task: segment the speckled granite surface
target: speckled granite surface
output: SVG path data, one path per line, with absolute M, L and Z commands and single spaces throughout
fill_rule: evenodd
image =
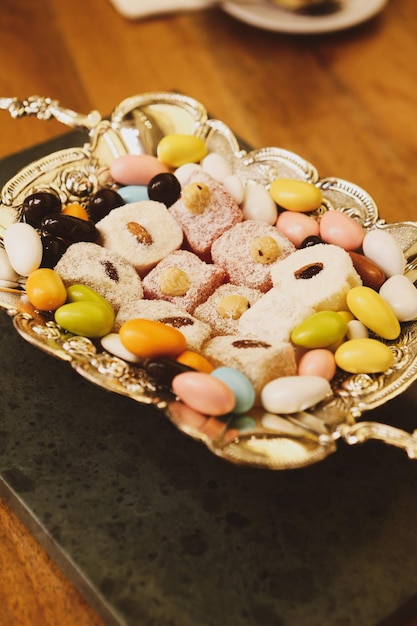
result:
M 28 345 L 14 332 L 8 315 L 0 311 L 0 361 L 2 388 L 0 399 L 0 491 L 109 625 L 138 626 L 374 626 L 417 592 L 417 461 L 410 461 L 404 452 L 376 442 L 353 448 L 341 443 L 337 452 L 315 466 L 293 471 L 273 472 L 233 466 L 211 455 L 204 447 L 180 434 L 159 412 L 98 388 L 78 376 L 67 363 L 60 362 Z M 413 429 L 417 421 L 417 387 L 373 413 L 372 417 Z

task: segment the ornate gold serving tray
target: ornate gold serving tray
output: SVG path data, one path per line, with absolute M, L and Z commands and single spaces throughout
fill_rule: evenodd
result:
M 284 416 L 275 415 L 265 422 L 263 409 L 253 409 L 249 415 L 231 415 L 220 418 L 198 414 L 178 401 L 170 390 L 154 380 L 145 361 L 139 365 L 133 365 L 109 354 L 89 338 L 69 335 L 54 323 L 38 315 L 27 303 L 22 290 L 2 288 L 0 292 L 0 307 L 10 315 L 15 329 L 27 342 L 57 358 L 68 361 L 77 372 L 90 381 L 110 391 L 127 396 L 139 403 L 153 404 L 181 431 L 204 444 L 215 454 L 233 463 L 272 469 L 289 469 L 303 467 L 323 459 L 336 450 L 339 438 L 351 444 L 377 439 L 405 450 L 410 458 L 417 458 L 417 430 L 412 434 L 391 425 L 364 420 L 363 414 L 379 406 L 405 391 L 417 379 L 417 321 L 403 324 L 401 336 L 394 342 L 387 342 L 394 354 L 394 364 L 388 372 L 373 375 L 338 375 L 332 384 L 333 395 L 308 411 Z M 320 211 L 334 209 L 348 213 L 360 222 L 365 229 L 377 228 L 386 229 L 398 238 L 407 260 L 407 271 L 412 279 L 417 255 L 417 222 L 387 224 L 378 215 L 378 210 L 372 197 L 358 186 L 335 177 L 321 179 L 315 167 L 296 154 L 276 147 L 268 147 L 250 151 L 242 148 L 234 134 L 223 122 L 211 118 L 199 102 L 181 94 L 156 92 L 134 96 L 121 102 L 105 120 L 98 112 L 81 115 L 60 106 L 56 101 L 35 96 L 22 101 L 15 98 L 0 98 L 0 107 L 14 118 L 31 115 L 41 120 L 56 119 L 65 125 L 85 132 L 86 141 L 83 146 L 57 151 L 26 166 L 3 186 L 0 201 L 0 239 L 8 226 L 20 218 L 19 208 L 27 195 L 40 190 L 55 190 L 63 201 L 84 202 L 101 187 L 111 184 L 108 169 L 110 162 L 117 156 L 128 153 L 155 153 L 160 139 L 168 133 L 189 133 L 204 138 L 210 152 L 219 152 L 228 158 L 236 174 L 245 182 L 254 181 L 267 185 L 278 176 L 297 178 L 315 183 L 322 189 L 324 198 Z

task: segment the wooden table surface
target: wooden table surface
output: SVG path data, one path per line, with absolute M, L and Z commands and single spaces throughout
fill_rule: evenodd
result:
M 390 0 L 382 13 L 370 21 L 347 31 L 323 35 L 299 36 L 263 31 L 237 21 L 217 8 L 132 22 L 120 16 L 107 0 L 42 0 L 3 0 L 0 21 L 0 96 L 24 98 L 33 95 L 49 96 L 68 108 L 84 113 L 96 108 L 105 115 L 122 99 L 142 92 L 178 90 L 201 101 L 214 117 L 221 119 L 254 148 L 275 145 L 296 152 L 316 165 L 322 176 L 335 175 L 364 187 L 376 200 L 383 218 L 390 222 L 417 218 L 417 3 L 413 0 Z M 4 503 L 0 505 L 0 626 L 100 625 L 97 617 Z M 68 131 L 56 121 L 41 122 L 33 118 L 14 120 L 1 111 L 0 158 Z

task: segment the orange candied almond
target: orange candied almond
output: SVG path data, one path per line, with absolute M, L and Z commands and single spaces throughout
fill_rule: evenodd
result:
M 194 369 L 201 372 L 206 373 L 210 373 L 215 369 L 213 365 L 204 357 L 200 354 L 196 352 L 190 350 L 186 350 L 176 357 L 177 361 Z
M 64 214 L 73 216 L 82 219 L 89 221 L 89 216 L 85 208 L 81 204 L 77 203 L 72 203 L 67 205 L 60 211 Z

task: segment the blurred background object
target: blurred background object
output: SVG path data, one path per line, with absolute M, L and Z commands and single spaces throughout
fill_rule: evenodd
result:
M 131 19 L 142 19 L 157 15 L 168 15 L 174 13 L 219 6 L 228 13 L 238 19 L 258 27 L 279 32 L 306 33 L 317 33 L 334 31 L 350 27 L 371 18 L 383 8 L 387 0 L 369 0 L 365 3 L 360 0 L 231 0 L 227 1 L 217 0 L 160 0 L 150 3 L 146 0 L 109 0 L 124 17 Z

